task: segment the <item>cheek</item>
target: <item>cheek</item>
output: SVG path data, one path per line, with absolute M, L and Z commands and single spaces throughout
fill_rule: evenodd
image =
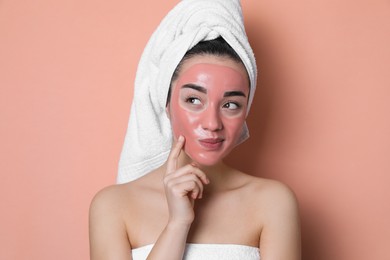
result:
M 171 101 L 169 104 L 170 117 L 170 121 L 173 132 L 174 137 L 176 140 L 181 133 L 181 125 L 182 117 L 180 114 L 180 108 L 177 102 L 175 102 L 177 99 L 178 98 L 176 93 L 174 91 L 172 94 Z
M 241 133 L 243 125 L 245 121 L 245 116 L 239 116 L 241 117 L 231 118 L 225 120 L 225 130 L 231 137 L 231 138 L 235 139 L 239 137 Z
M 172 110 L 171 117 L 171 124 L 175 138 L 178 138 L 179 135 L 183 135 L 186 136 L 193 131 L 196 126 L 197 119 L 196 116 L 180 107 L 176 107 L 176 109 Z M 173 106 L 172 109 L 174 109 Z

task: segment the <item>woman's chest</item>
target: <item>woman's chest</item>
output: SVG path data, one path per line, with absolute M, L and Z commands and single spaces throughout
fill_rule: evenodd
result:
M 261 217 L 252 205 L 248 205 L 238 200 L 230 200 L 222 198 L 213 199 L 204 199 L 197 201 L 194 206 L 195 219 L 191 226 L 187 239 L 187 243 L 207 244 L 205 243 L 220 244 L 237 244 L 253 246 L 258 246 L 262 227 L 261 221 Z M 137 209 L 127 213 L 126 223 L 128 235 L 130 243 L 133 248 L 149 244 L 153 244 L 158 238 L 168 222 L 169 217 L 168 208 L 164 199 L 158 203 L 154 202 L 149 204 L 146 202 L 138 206 Z

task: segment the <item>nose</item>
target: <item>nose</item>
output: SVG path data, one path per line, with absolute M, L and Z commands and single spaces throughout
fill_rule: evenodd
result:
M 202 128 L 206 130 L 213 131 L 217 131 L 222 129 L 223 128 L 223 124 L 221 119 L 221 115 L 219 113 L 218 109 L 217 109 L 212 105 L 210 105 L 204 112 L 202 120 Z

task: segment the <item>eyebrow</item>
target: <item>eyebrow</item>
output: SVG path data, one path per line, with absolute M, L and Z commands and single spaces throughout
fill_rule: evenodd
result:
M 186 84 L 181 87 L 182 89 L 187 88 L 193 89 L 202 93 L 208 94 L 207 93 L 207 89 L 201 86 L 194 84 L 188 83 L 190 84 Z M 224 93 L 224 97 L 241 96 L 246 97 L 246 95 L 241 91 L 229 91 Z
M 182 88 L 188 88 L 196 90 L 203 93 L 207 94 L 207 89 L 201 86 L 193 84 L 186 84 L 181 87 Z
M 230 92 L 225 92 L 224 95 L 224 97 L 239 96 L 247 97 L 246 96 L 242 91 L 228 91 Z

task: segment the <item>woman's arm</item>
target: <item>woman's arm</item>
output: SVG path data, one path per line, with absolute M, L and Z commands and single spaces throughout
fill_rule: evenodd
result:
M 168 158 L 166 173 L 164 179 L 165 192 L 168 204 L 169 214 L 169 218 L 168 223 L 156 242 L 147 259 L 160 259 L 181 260 L 183 257 L 188 233 L 195 216 L 193 208 L 195 200 L 202 197 L 203 189 L 203 185 L 209 183 L 205 174 L 198 168 L 190 164 L 180 168 L 177 167 L 179 156 L 182 150 L 184 143 L 184 137 L 180 136 L 178 141 L 174 146 Z
M 131 249 L 128 240 L 126 229 L 120 209 L 120 194 L 118 194 L 118 189 L 114 187 L 108 187 L 99 192 L 92 201 L 90 208 L 89 222 L 90 254 L 90 259 L 93 260 L 127 260 L 131 259 Z
M 166 173 L 164 179 L 165 194 L 168 203 L 169 217 L 168 223 L 159 236 L 151 252 L 147 259 L 160 259 L 181 260 L 183 257 L 188 233 L 195 216 L 193 208 L 195 200 L 202 197 L 203 189 L 203 185 L 209 182 L 205 174 L 198 168 L 190 164 L 177 168 L 178 160 L 184 144 L 183 136 L 175 145 L 170 154 L 167 163 Z M 128 207 L 127 202 L 120 200 L 126 195 L 120 194 L 121 190 L 116 186 L 112 186 L 102 190 L 96 195 L 91 204 L 90 211 L 90 248 L 91 260 L 118 260 L 131 259 L 131 246 L 128 239 L 124 216 L 122 214 L 123 208 Z
M 292 260 L 301 260 L 301 246 L 300 223 L 297 202 L 295 196 L 291 190 L 283 184 L 275 182 L 271 186 L 266 193 L 266 204 L 264 209 L 263 207 L 264 220 L 264 224 L 260 240 L 260 244 L 261 260 L 283 260 L 287 259 Z

